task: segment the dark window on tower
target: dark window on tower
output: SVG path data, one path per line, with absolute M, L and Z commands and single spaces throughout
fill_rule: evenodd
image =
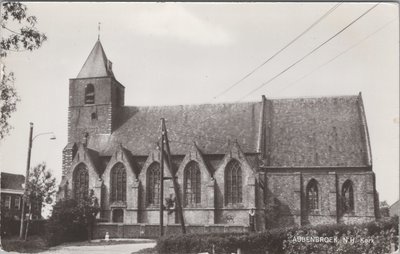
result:
M 348 213 L 354 211 L 354 199 L 353 184 L 351 180 L 346 180 L 343 185 L 342 188 L 342 205 L 343 213 Z
M 192 205 L 199 204 L 201 201 L 201 175 L 199 167 L 197 162 L 193 161 L 189 162 L 185 169 L 184 174 L 184 181 L 185 201 L 185 205 Z
M 95 93 L 93 84 L 88 84 L 85 89 L 85 104 L 94 104 L 95 102 Z
M 232 204 L 241 203 L 242 201 L 242 174 L 240 165 L 238 161 L 234 160 L 233 160 L 228 163 L 228 164 L 225 169 L 225 187 L 226 185 L 225 192 L 226 204 Z
M 111 173 L 111 202 L 118 201 L 126 201 L 126 169 L 122 163 L 118 163 L 112 168 Z
M 81 163 L 77 167 L 74 172 L 74 178 L 73 176 L 74 184 L 74 198 L 78 200 L 82 200 L 88 196 L 89 187 L 88 189 L 88 170 L 85 164 Z
M 154 164 L 151 164 L 147 171 L 147 178 L 148 182 L 147 189 L 147 197 L 148 205 L 159 205 L 160 185 L 160 164 L 156 162 L 152 163 Z
M 319 203 L 318 182 L 314 179 L 312 179 L 308 184 L 306 189 L 306 193 L 307 207 L 308 212 L 314 212 L 318 210 L 319 208 Z

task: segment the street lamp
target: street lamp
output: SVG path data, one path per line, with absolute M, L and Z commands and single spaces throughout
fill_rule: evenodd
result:
M 31 156 L 32 144 L 35 138 L 39 137 L 37 136 L 47 135 L 51 134 L 52 136 L 50 138 L 51 140 L 55 140 L 56 138 L 54 133 L 52 132 L 48 132 L 40 133 L 36 135 L 32 138 L 33 130 L 33 124 L 31 121 L 30 126 L 30 132 L 29 139 L 28 152 L 27 163 L 25 179 L 24 188 L 24 196 L 22 200 L 23 201 L 22 206 L 21 216 L 20 231 L 20 239 L 24 238 L 23 237 L 23 229 L 25 214 L 25 208 L 27 197 L 27 188 L 29 175 L 30 165 Z

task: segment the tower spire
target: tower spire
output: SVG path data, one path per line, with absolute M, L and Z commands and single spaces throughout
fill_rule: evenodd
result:
M 98 22 L 98 40 L 100 40 L 100 28 L 101 22 Z

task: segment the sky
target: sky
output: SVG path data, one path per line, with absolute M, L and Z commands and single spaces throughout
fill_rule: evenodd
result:
M 14 128 L 0 144 L 0 168 L 3 172 L 25 174 L 30 121 L 34 123 L 34 135 L 46 132 L 54 132 L 57 140 L 50 140 L 51 135 L 40 135 L 33 141 L 32 166 L 44 161 L 60 182 L 61 177 L 62 151 L 67 142 L 68 79 L 76 77 L 100 34 L 100 39 L 108 58 L 112 61 L 115 76 L 125 87 L 125 105 L 165 105 L 252 101 L 260 101 L 263 94 L 268 98 L 306 97 L 348 95 L 355 95 L 362 92 L 372 149 L 373 169 L 376 175 L 376 186 L 381 199 L 391 204 L 399 198 L 399 29 L 398 6 L 394 3 L 381 3 L 321 47 L 316 48 L 333 36 L 376 3 L 343 3 L 293 43 L 247 78 L 227 92 L 217 96 L 269 58 L 298 36 L 337 4 L 335 3 L 116 3 L 45 3 L 34 2 L 26 3 L 29 13 L 38 17 L 38 28 L 46 34 L 48 39 L 38 51 L 10 53 L 5 61 L 7 68 L 15 73 L 16 79 L 15 85 L 21 100 L 10 121 Z M 244 98 L 251 91 L 263 86 Z

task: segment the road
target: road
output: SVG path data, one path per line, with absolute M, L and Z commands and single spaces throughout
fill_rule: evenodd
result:
M 129 254 L 133 252 L 138 251 L 142 249 L 154 247 L 156 243 L 131 243 L 127 244 L 117 244 L 113 245 L 93 246 L 59 246 L 51 248 L 46 251 L 40 253 L 47 254 L 75 254 L 79 253 L 102 254 Z
M 99 254 L 129 254 L 136 251 L 147 248 L 151 248 L 155 246 L 156 242 L 150 242 L 146 243 L 131 243 L 121 244 L 107 245 L 103 245 L 93 246 L 95 245 L 84 246 L 62 245 L 50 248 L 49 250 L 39 253 L 48 254 L 78 254 L 82 253 Z M 18 252 L 5 252 L 1 250 L 0 254 L 10 253 L 12 254 Z

